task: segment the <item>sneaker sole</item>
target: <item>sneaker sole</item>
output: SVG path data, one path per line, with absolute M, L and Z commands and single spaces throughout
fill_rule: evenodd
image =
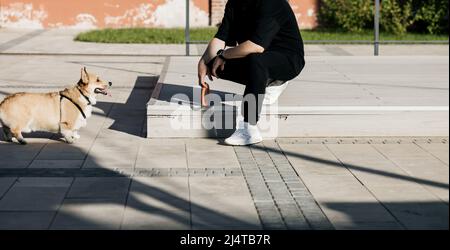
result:
M 227 142 L 225 139 L 224 143 L 227 145 L 232 146 L 246 146 L 258 144 L 262 142 L 264 140 L 253 141 L 255 142 L 241 143 L 233 143 Z

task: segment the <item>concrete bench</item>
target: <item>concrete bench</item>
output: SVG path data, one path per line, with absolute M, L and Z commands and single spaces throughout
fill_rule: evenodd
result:
M 448 136 L 449 118 L 449 57 L 354 57 L 309 57 L 304 72 L 297 78 L 293 80 L 285 93 L 281 96 L 278 104 L 264 107 L 259 125 L 265 138 L 284 137 L 410 136 Z M 196 66 L 198 61 L 198 57 L 171 57 L 167 61 L 157 86 L 147 107 L 147 137 L 152 138 L 164 138 L 225 137 L 232 133 L 236 114 L 241 105 L 239 101 L 225 101 L 225 97 L 242 95 L 245 86 L 222 80 L 215 80 L 211 85 L 215 97 L 221 97 L 223 101 L 207 109 L 200 109 L 200 88 L 197 82 Z

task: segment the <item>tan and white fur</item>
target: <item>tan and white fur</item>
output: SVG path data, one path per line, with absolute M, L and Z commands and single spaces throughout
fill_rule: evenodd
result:
M 71 88 L 67 88 L 61 92 L 41 93 L 19 93 L 8 96 L 0 103 L 0 123 L 3 128 L 3 132 L 6 140 L 12 142 L 14 138 L 21 144 L 28 144 L 21 133 L 29 133 L 39 131 L 56 133 L 60 132 L 64 137 L 67 143 L 73 143 L 80 138 L 78 130 L 87 125 L 87 120 L 92 114 L 92 105 L 96 104 L 96 98 L 97 94 L 108 95 L 107 88 L 113 84 L 110 82 L 105 82 L 96 75 L 87 72 L 86 68 L 81 69 L 81 78 L 77 84 Z M 80 107 L 86 116 L 86 120 L 83 116 L 77 105 Z M 61 98 L 61 94 L 71 99 Z

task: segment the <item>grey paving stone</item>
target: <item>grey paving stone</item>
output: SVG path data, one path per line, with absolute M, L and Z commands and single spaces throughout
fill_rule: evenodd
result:
M 192 224 L 194 229 L 205 228 L 235 227 L 244 228 L 248 227 L 251 228 L 260 227 L 258 215 L 245 181 L 242 177 L 219 177 L 215 178 L 205 177 L 190 178 L 191 202 Z
M 48 229 L 53 218 L 55 214 L 54 212 L 0 212 L 0 230 L 44 230 Z
M 23 177 L 19 178 L 14 186 L 21 187 L 62 187 L 67 188 L 72 184 L 73 178 L 50 178 L 26 177 Z
M 4 195 L 14 183 L 15 182 L 17 178 L 15 177 L 2 177 L 4 178 L 0 178 L 0 200 Z
M 0 211 L 55 211 L 58 209 L 64 198 L 72 180 L 71 178 L 20 178 L 8 192 L 0 201 Z
M 445 143 L 439 143 L 427 144 L 422 143 L 417 145 L 422 148 L 440 160 L 444 163 L 448 165 L 449 165 L 449 145 L 448 143 L 444 144 Z
M 208 158 L 208 163 L 206 167 L 211 168 L 239 168 L 239 163 L 232 147 L 223 147 L 222 145 L 218 145 L 216 141 L 193 140 L 187 143 L 187 147 L 188 167 L 191 168 L 198 168 L 205 167 L 205 156 L 209 157 Z
M 432 156 L 422 149 L 413 144 L 405 144 L 403 145 L 374 145 L 374 147 L 390 160 L 412 177 L 414 181 L 424 186 L 428 190 L 437 196 L 442 200 L 448 203 L 449 195 L 449 170 L 448 165 L 446 165 L 441 161 Z
M 182 211 L 188 211 L 190 208 L 190 202 L 189 193 L 188 178 L 184 177 L 169 177 L 147 178 L 142 177 L 133 179 L 128 197 L 127 208 L 138 210 L 151 211 L 173 211 L 177 210 Z
M 298 207 L 295 203 L 291 203 L 293 204 L 287 204 L 279 205 L 278 207 L 286 225 L 287 229 L 292 230 L 307 230 L 311 229 L 308 223 L 301 212 Z
M 11 160 L 5 159 L 7 160 L 2 161 L 2 164 L 0 164 L 0 169 L 13 168 L 22 169 L 26 168 L 31 164 L 32 160 Z
M 91 168 L 96 169 L 107 169 L 111 170 L 116 169 L 133 169 L 135 166 L 135 162 L 132 157 L 128 158 L 121 158 L 117 160 L 112 158 L 100 159 L 89 156 L 84 163 L 82 167 L 82 168 L 87 169 Z
M 54 230 L 116 230 L 120 229 L 121 223 L 123 218 L 125 207 L 124 201 L 120 202 L 115 199 L 66 199 L 64 202 L 58 212 L 50 228 Z
M 191 214 L 192 218 L 192 229 L 195 230 L 261 230 L 262 228 L 260 222 L 252 215 L 247 214 L 245 213 L 240 215 L 239 211 L 229 212 L 223 212 L 223 210 L 213 210 L 203 211 L 203 209 L 193 209 Z M 251 216 L 247 217 L 244 216 Z
M 148 210 L 150 211 L 127 207 L 125 212 L 123 221 L 121 229 L 126 230 L 191 230 L 190 221 L 190 214 L 188 211 L 176 210 Z
M 38 153 L 45 144 L 43 143 L 30 144 L 25 146 L 9 143 L 5 144 L 1 143 L 0 146 L 0 158 L 5 160 L 6 162 L 10 161 L 12 162 L 16 160 L 19 161 L 25 161 L 34 159 Z
M 72 199 L 88 199 L 86 198 L 95 199 L 112 199 L 125 200 L 129 190 L 131 179 L 121 177 L 117 178 L 113 177 L 82 177 L 80 178 L 76 178 L 67 195 L 67 198 Z
M 39 155 L 35 158 L 38 160 L 85 160 L 87 153 L 86 146 L 80 147 L 81 146 L 70 145 L 62 143 L 50 143 L 45 146 L 39 153 Z
M 140 148 L 136 164 L 136 168 L 187 168 L 187 159 L 185 145 L 182 141 L 181 144 L 167 145 L 144 145 Z
M 34 160 L 29 167 L 30 168 L 56 168 L 60 169 L 65 168 L 81 168 L 84 162 L 83 160 Z

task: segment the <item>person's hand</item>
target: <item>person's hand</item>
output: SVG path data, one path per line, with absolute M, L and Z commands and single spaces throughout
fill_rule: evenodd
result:
M 211 72 L 210 74 L 208 67 L 205 62 L 203 58 L 201 59 L 200 60 L 198 66 L 198 75 L 199 83 L 202 87 L 206 87 L 204 86 L 203 86 L 205 82 L 205 78 L 207 74 L 209 78 L 212 82 Z
M 217 70 L 220 69 L 222 72 L 225 68 L 225 64 L 226 64 L 225 60 L 221 59 L 223 58 L 217 57 L 216 57 L 212 68 L 212 72 L 211 72 L 214 77 L 218 78 L 217 74 Z

